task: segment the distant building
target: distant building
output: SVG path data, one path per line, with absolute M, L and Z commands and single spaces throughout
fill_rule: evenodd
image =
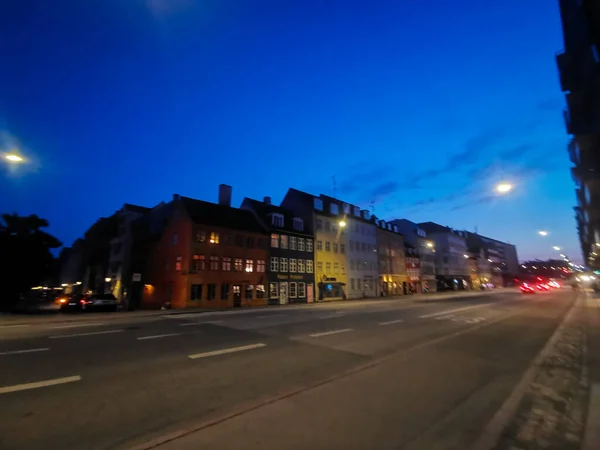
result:
M 241 209 L 251 211 L 264 227 L 270 231 L 270 247 L 267 268 L 269 285 L 268 294 L 269 304 L 305 303 L 314 301 L 315 284 L 314 271 L 314 237 L 311 220 L 306 222 L 302 218 L 295 216 L 291 210 L 272 204 L 270 197 L 265 197 L 263 201 L 246 198 L 242 201 Z
M 418 249 L 407 243 L 405 243 L 405 260 L 407 275 L 407 283 L 404 283 L 403 290 L 404 288 L 404 294 L 413 294 L 422 292 L 421 279 L 421 268 Z
M 491 282 L 497 286 L 509 286 L 514 284 L 514 278 L 519 272 L 519 265 L 516 246 L 508 243 L 467 231 L 458 232 L 465 238 L 469 250 L 478 256 L 479 260 L 478 265 L 480 271 L 488 271 L 491 275 Z
M 406 290 L 408 281 L 407 274 L 407 266 L 405 258 L 404 237 L 398 230 L 397 226 L 383 220 L 377 220 L 377 251 L 379 270 L 379 293 L 385 296 L 392 295 L 402 295 Z

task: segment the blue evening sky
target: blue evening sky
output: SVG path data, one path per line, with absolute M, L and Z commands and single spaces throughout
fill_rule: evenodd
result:
M 50 230 L 68 246 L 100 216 L 108 216 L 126 202 L 150 207 L 177 194 L 215 201 L 218 183 L 232 184 L 235 206 L 246 196 L 261 198 L 267 194 L 279 203 L 289 186 L 332 196 L 334 175 L 339 199 L 365 207 L 373 205 L 376 216 L 435 222 L 479 232 L 517 245 L 520 259 L 556 257 L 551 245 L 559 245 L 575 260 L 581 260 L 574 219 L 575 188 L 570 176 L 560 90 L 554 56 L 563 46 L 557 1 L 538 0 L 462 1 L 241 0 L 7 0 L 0 4 L 0 144 L 3 150 L 17 145 L 30 161 L 17 167 L 0 166 L 0 212 L 35 213 L 50 220 Z M 505 178 L 517 184 L 513 194 L 500 198 L 493 195 L 493 185 Z M 544 240 L 535 233 L 544 227 L 552 234 Z

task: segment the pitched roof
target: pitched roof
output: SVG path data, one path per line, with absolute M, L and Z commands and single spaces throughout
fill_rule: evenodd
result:
M 417 224 L 419 228 L 423 229 L 425 232 L 430 233 L 449 233 L 453 231 L 448 227 L 432 222 L 423 222 L 425 223 L 421 223 Z
M 258 216 L 266 220 L 270 214 L 281 214 L 284 218 L 284 227 L 270 227 L 273 228 L 282 229 L 286 231 L 297 232 L 293 227 L 293 219 L 298 217 L 290 210 L 277 205 L 264 203 L 263 201 L 252 199 L 246 197 L 243 202 L 253 209 Z M 270 226 L 271 222 L 265 221 L 266 225 Z
M 179 197 L 191 220 L 198 224 L 209 225 L 246 231 L 266 234 L 267 232 L 251 212 L 233 207 L 194 199 L 186 197 Z
M 139 213 L 142 214 L 147 212 L 151 210 L 151 208 L 125 203 L 123 207 L 123 209 L 133 212 Z

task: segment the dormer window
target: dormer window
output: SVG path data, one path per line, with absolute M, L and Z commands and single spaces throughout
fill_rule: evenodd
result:
M 334 215 L 338 215 L 339 213 L 339 207 L 337 204 L 333 203 L 331 203 L 330 206 L 330 213 Z
M 379 226 L 382 228 L 385 228 L 385 222 L 384 220 L 380 220 L 379 222 Z
M 364 210 L 363 209 L 362 214 L 363 219 L 368 220 L 370 217 L 369 211 L 368 210 Z
M 356 207 L 354 207 L 354 216 L 357 217 L 361 217 L 361 215 L 360 208 Z
M 387 226 L 387 230 L 391 231 L 392 229 L 392 225 L 388 223 Z
M 322 200 L 318 198 L 314 198 L 314 207 L 316 210 L 323 211 L 323 204 Z
M 398 233 L 398 228 L 395 224 L 393 227 L 393 231 L 396 233 Z
M 294 230 L 301 232 L 303 231 L 303 220 L 299 218 L 294 218 L 293 221 L 293 226 Z
M 272 224 L 275 228 L 276 227 L 282 228 L 284 225 L 284 217 L 282 214 L 274 213 L 276 214 L 272 214 Z
M 344 214 L 348 215 L 351 214 L 351 205 L 344 203 L 343 206 L 343 210 Z

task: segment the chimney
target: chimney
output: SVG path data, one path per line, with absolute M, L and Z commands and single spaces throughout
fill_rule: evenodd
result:
M 227 206 L 231 206 L 232 187 L 228 185 L 224 184 L 220 184 L 219 187 L 218 204 L 221 205 Z
M 265 196 L 264 199 L 264 203 L 268 205 L 271 205 L 271 197 L 269 196 Z

